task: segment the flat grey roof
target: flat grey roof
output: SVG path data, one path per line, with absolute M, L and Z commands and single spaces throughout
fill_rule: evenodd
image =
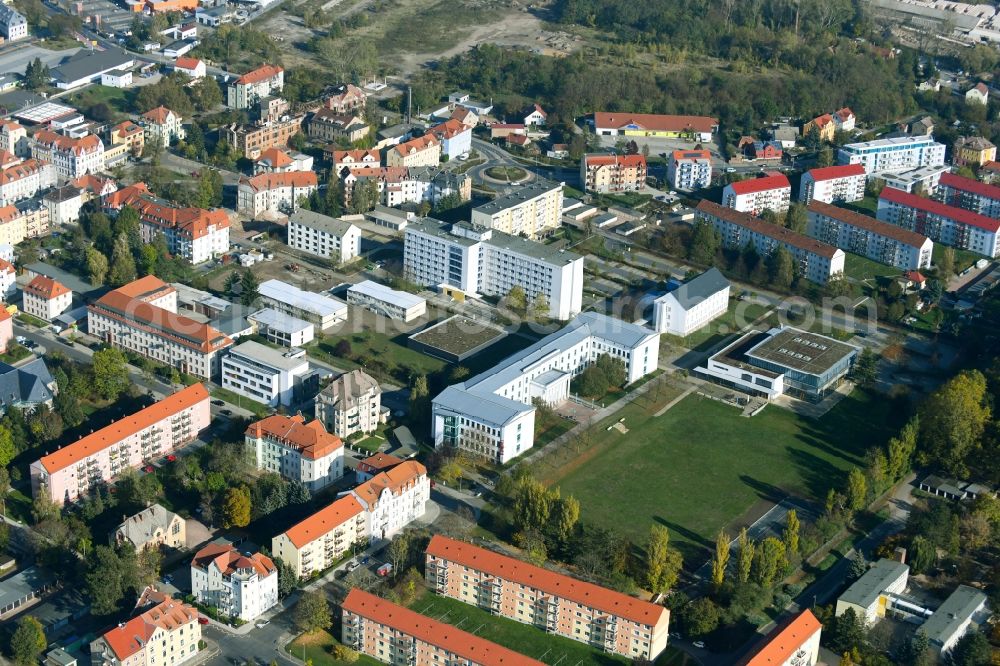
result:
M 308 364 L 307 358 L 302 349 L 292 348 L 288 350 L 281 350 L 272 348 L 254 341 L 247 341 L 230 349 L 229 356 L 241 356 L 276 369 L 289 371 Z
M 534 378 L 533 382 L 541 386 L 548 386 L 558 381 L 569 373 L 560 370 L 552 369 L 541 374 Z
M 450 224 L 431 218 L 423 218 L 412 223 L 406 229 L 417 231 L 468 247 L 478 242 L 482 242 L 500 248 L 555 265 L 571 263 L 582 257 L 568 250 L 562 250 L 524 238 L 514 236 L 492 229 L 477 227 L 468 222 Z M 452 233 L 452 227 L 469 230 L 484 235 L 481 241 Z
M 940 646 L 964 629 L 965 625 L 986 603 L 988 597 L 982 592 L 967 585 L 959 585 L 952 593 L 922 626 L 920 630 L 926 634 L 931 643 Z
M 366 280 L 352 286 L 348 289 L 348 293 L 357 293 L 386 302 L 401 308 L 408 309 L 419 305 L 425 303 L 425 299 L 410 293 L 403 291 L 394 290 L 389 287 L 370 280 Z
M 26 270 L 32 273 L 39 274 L 59 282 L 71 290 L 75 294 L 85 294 L 98 288 L 73 274 L 47 263 L 41 262 L 36 262 L 25 266 Z
M 780 365 L 811 375 L 821 375 L 850 355 L 855 354 L 859 351 L 857 347 L 841 342 L 829 337 L 789 327 L 785 327 L 775 332 L 771 332 L 767 338 L 745 353 L 748 357 Z
M 433 399 L 433 403 L 443 408 L 466 414 L 474 414 L 476 418 L 497 427 L 501 427 L 518 416 L 534 409 L 532 405 L 518 402 L 492 393 L 488 391 L 478 391 L 474 393 L 466 390 L 461 384 L 448 387 Z
M 656 299 L 657 302 L 672 294 L 679 304 L 686 310 L 702 302 L 711 296 L 725 289 L 730 287 L 730 283 L 718 269 L 713 267 L 675 289 L 667 294 Z
M 909 571 L 909 567 L 899 562 L 882 558 L 877 562 L 859 579 L 854 583 L 839 597 L 839 601 L 856 605 L 867 610 L 890 584 Z
M 57 67 L 51 70 L 51 75 L 54 79 L 64 82 L 71 82 L 90 77 L 96 76 L 102 72 L 114 69 L 120 69 L 135 62 L 134 56 L 127 54 L 124 50 L 112 48 L 105 51 L 98 51 L 82 50 Z
M 473 209 L 473 212 L 491 215 L 515 206 L 558 188 L 562 189 L 562 183 L 539 178 L 531 183 L 501 194 L 492 200 Z
M 323 215 L 303 208 L 300 208 L 289 216 L 289 224 L 295 223 L 313 229 L 337 236 L 342 238 L 355 225 L 344 220 Z
M 247 316 L 248 320 L 260 323 L 271 329 L 290 334 L 304 330 L 314 328 L 313 324 L 307 321 L 277 311 L 272 308 L 264 308 L 253 313 Z
M 55 585 L 55 577 L 39 567 L 31 566 L 5 579 L 0 582 L 0 608 L 25 598 L 47 586 Z
M 293 285 L 273 279 L 260 284 L 258 290 L 259 295 L 320 316 L 335 315 L 347 309 L 347 303 L 316 293 L 303 290 Z

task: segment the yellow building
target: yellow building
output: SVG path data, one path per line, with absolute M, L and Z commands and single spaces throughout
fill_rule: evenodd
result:
M 983 137 L 960 137 L 953 146 L 953 161 L 955 165 L 962 166 L 967 165 L 979 167 L 996 159 L 996 146 L 991 142 Z
M 346 495 L 272 539 L 272 554 L 291 566 L 299 578 L 328 568 L 337 562 L 354 544 L 365 540 L 367 536 L 367 512 L 353 495 Z
M 441 142 L 433 134 L 427 134 L 389 148 L 386 154 L 386 165 L 390 167 L 407 167 L 436 166 L 440 163 L 441 149 Z
M 27 216 L 22 214 L 15 206 L 11 205 L 0 208 L 0 244 L 4 244 L 15 245 L 23 241 L 27 235 Z M 47 209 L 43 206 L 40 210 L 45 210 L 47 215 Z
M 512 235 L 533 238 L 560 227 L 563 204 L 563 183 L 538 179 L 532 183 L 502 195 L 472 210 L 471 221 L 475 225 L 493 229 Z

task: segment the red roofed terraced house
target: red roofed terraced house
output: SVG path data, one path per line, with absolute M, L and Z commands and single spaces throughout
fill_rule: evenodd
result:
M 1000 255 L 1000 221 L 966 210 L 891 188 L 885 187 L 880 195 L 877 212 L 878 219 L 927 236 L 935 242 L 975 252 L 992 258 Z
M 784 212 L 790 207 L 791 187 L 786 175 L 779 173 L 774 173 L 763 177 L 747 179 L 729 184 L 723 189 L 722 202 L 726 207 L 754 215 L 760 215 L 766 210 L 771 210 L 776 213 Z
M 638 154 L 628 155 L 596 154 L 585 154 L 581 161 L 581 180 L 586 191 L 602 193 L 616 192 L 639 191 L 644 187 L 647 171 L 647 165 L 644 156 Z
M 193 439 L 211 423 L 209 391 L 201 384 L 193 384 L 147 407 L 40 458 L 29 466 L 33 497 L 42 496 L 60 505 L 79 500 L 100 485 L 114 480 L 126 470 L 138 468 L 150 461 L 169 454 Z
M 288 416 L 275 414 L 251 424 L 245 433 L 245 443 L 254 459 L 257 468 L 276 473 L 288 480 L 303 484 L 313 493 L 331 484 L 343 477 L 344 457 L 343 443 L 340 438 L 327 432 L 320 421 L 316 420 L 306 423 L 302 415 Z
M 670 115 L 606 112 L 594 112 L 594 126 L 596 135 L 642 137 L 679 138 L 700 142 L 711 141 L 713 135 L 718 129 L 719 121 L 714 118 L 702 116 Z
M 435 534 L 426 549 L 425 573 L 427 582 L 436 593 L 482 608 L 494 614 L 538 627 L 546 631 L 588 644 L 609 652 L 636 659 L 655 660 L 667 645 L 670 611 L 665 607 L 586 582 L 463 542 Z
M 1000 186 L 991 185 L 972 179 L 963 177 L 953 173 L 947 172 L 942 174 L 934 197 L 947 205 L 960 208 L 995 219 L 1000 219 Z
M 390 539 L 411 522 L 422 517 L 425 512 L 426 503 L 430 498 L 430 484 L 426 468 L 416 461 L 410 460 L 377 474 L 350 491 L 368 513 L 369 536 L 373 539 Z
M 272 539 L 272 553 L 291 567 L 299 578 L 309 577 L 312 573 L 325 570 L 337 563 L 341 557 L 357 544 L 365 542 L 368 538 L 367 513 L 364 508 L 352 494 L 340 498 Z
M 261 99 L 281 92 L 284 82 L 284 71 L 282 67 L 271 65 L 265 65 L 245 74 L 229 84 L 227 92 L 227 107 L 238 109 L 250 108 Z
M 447 624 L 430 618 L 359 589 L 352 589 L 341 605 L 342 613 L 343 642 L 357 651 L 387 664 L 407 664 L 413 666 L 543 666 L 543 662 L 528 657 Z
M 372 167 L 378 168 L 381 164 L 379 152 L 373 149 L 369 150 L 358 149 L 354 150 L 329 150 L 336 147 L 332 146 L 324 150 L 324 157 L 332 163 L 333 172 L 340 176 L 344 176 L 344 170 L 352 171 Z
M 234 345 L 232 339 L 211 326 L 176 313 L 176 299 L 171 310 L 169 291 L 176 297 L 174 289 L 153 276 L 148 276 L 106 294 L 88 307 L 88 327 L 90 334 L 115 347 L 125 349 L 203 379 L 211 379 L 219 374 L 221 356 L 224 350 Z
M 64 178 L 73 179 L 88 173 L 98 173 L 104 170 L 104 144 L 98 136 L 90 134 L 80 138 L 74 138 L 47 130 L 38 131 L 32 138 L 31 144 L 32 157 L 42 161 L 54 164 L 58 175 Z
M 933 242 L 925 236 L 850 210 L 833 206 L 817 200 L 808 205 L 806 234 L 820 241 L 866 257 L 871 260 L 902 269 L 930 268 L 933 251 Z
M 143 593 L 136 607 L 140 614 L 108 631 L 90 643 L 91 666 L 176 666 L 196 657 L 201 636 L 197 608 L 148 587 Z
M 23 288 L 23 310 L 29 315 L 51 322 L 56 317 L 70 309 L 72 302 L 72 291 L 57 281 L 39 274 Z
M 815 200 L 829 204 L 836 203 L 857 201 L 865 198 L 866 174 L 863 164 L 851 164 L 850 165 L 834 166 L 811 169 L 802 176 L 799 192 L 799 201 L 807 204 Z
M 298 209 L 301 201 L 308 198 L 318 187 L 317 173 L 310 171 L 294 171 L 277 173 L 263 173 L 249 178 L 244 176 L 240 180 L 237 191 L 237 210 L 255 217 L 265 212 L 278 213 L 291 213 Z
M 822 626 L 811 610 L 806 609 L 767 637 L 765 642 L 751 654 L 740 661 L 738 666 L 815 666 L 819 659 L 819 651 Z
M 276 565 L 270 558 L 260 553 L 241 553 L 232 543 L 222 544 L 213 543 L 204 547 L 195 554 L 190 567 L 192 593 L 198 603 L 214 607 L 224 616 L 235 617 L 247 622 L 251 622 L 278 603 L 278 573 Z

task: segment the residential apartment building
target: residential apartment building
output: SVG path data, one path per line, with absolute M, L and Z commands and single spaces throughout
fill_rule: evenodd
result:
M 318 419 L 307 423 L 302 415 L 288 416 L 275 414 L 250 425 L 245 434 L 245 442 L 259 469 L 277 473 L 288 480 L 300 483 L 313 492 L 317 491 L 335 482 L 343 476 L 344 460 L 343 444 L 340 438 L 327 432 Z
M 343 140 L 353 143 L 362 139 L 370 133 L 370 126 L 358 115 L 350 113 L 346 114 L 340 114 L 332 110 L 323 108 L 315 112 L 310 119 L 307 126 L 308 137 L 316 141 L 332 142 Z
M 145 144 L 145 132 L 142 127 L 130 120 L 126 120 L 112 127 L 109 133 L 109 140 L 112 147 L 117 146 L 124 145 L 128 153 L 135 157 L 141 157 Z
M 11 298 L 16 294 L 16 269 L 14 265 L 5 259 L 0 259 L 0 299 L 6 302 L 10 302 Z M 0 345 L 3 349 L 0 353 L 6 353 L 7 341 L 14 336 L 8 336 L 5 329 L 11 326 L 10 320 L 11 318 L 10 314 L 5 307 L 0 307 L 0 329 L 4 329 L 0 334 Z M 0 209 L 0 224 L 2 222 L 5 209 Z
M 33 134 L 31 153 L 36 160 L 53 164 L 59 177 L 73 179 L 89 173 L 98 173 L 104 170 L 104 145 L 99 136 L 91 134 L 78 138 L 60 134 L 49 130 L 43 130 Z
M 12 6 L 4 5 L 0 7 L 0 36 L 2 36 L 5 42 L 11 42 L 28 37 L 28 23 L 26 17 L 18 12 Z
M 470 153 L 472 146 L 472 129 L 456 119 L 450 119 L 445 122 L 431 128 L 427 131 L 441 142 L 441 151 L 443 156 L 449 159 L 455 159 Z
M 701 328 L 728 311 L 730 291 L 730 282 L 714 267 L 654 300 L 654 330 L 659 333 L 666 333 L 681 337 L 686 336 Z
M 286 347 L 301 347 L 312 341 L 315 335 L 315 327 L 312 323 L 277 311 L 271 308 L 264 308 L 246 316 L 246 320 L 256 327 L 256 332 L 270 342 Z
M 5 214 L 0 221 L 0 243 L 15 244 L 26 238 L 36 238 L 45 235 L 49 232 L 52 220 L 50 212 L 51 200 L 47 197 L 59 190 L 51 190 L 42 201 L 31 199 L 19 202 L 14 206 L 4 207 Z
M 284 70 L 281 66 L 269 65 L 264 65 L 243 75 L 228 85 L 227 92 L 227 106 L 236 109 L 244 109 L 252 107 L 265 97 L 276 95 L 281 92 L 284 82 Z
M 944 164 L 946 148 L 944 144 L 935 142 L 932 136 L 903 136 L 843 145 L 838 151 L 838 163 L 842 165 L 851 164 L 862 164 L 868 176 L 878 176 L 882 174 L 905 171 L 920 167 L 938 167 Z
M 752 178 L 732 183 L 726 186 L 723 191 L 722 200 L 723 205 L 737 211 L 757 216 L 768 210 L 781 214 L 789 208 L 791 196 L 791 186 L 786 176 L 781 173 L 773 173 L 763 177 Z
M 292 137 L 300 132 L 303 124 L 304 116 L 295 116 L 246 125 L 233 124 L 220 128 L 220 138 L 235 149 L 242 156 L 254 161 L 266 150 L 270 148 L 285 148 Z
M 808 171 L 801 177 L 798 200 L 806 204 L 816 200 L 827 204 L 857 201 L 864 198 L 867 178 L 863 165 L 859 164 L 846 165 L 816 168 Z
M 711 141 L 713 135 L 718 129 L 719 121 L 714 118 L 702 116 L 667 115 L 653 114 L 594 112 L 594 127 L 596 135 L 636 137 L 680 138 L 700 142 Z
M 182 372 L 209 380 L 218 375 L 222 353 L 233 344 L 233 340 L 209 325 L 178 314 L 173 310 L 155 304 L 149 297 L 173 289 L 150 275 L 106 294 L 88 306 L 88 332 L 113 347 L 125 349 L 177 369 Z
M 952 155 L 952 163 L 957 166 L 971 165 L 977 167 L 981 166 L 996 159 L 997 150 L 994 144 L 984 137 L 977 136 L 975 137 L 959 137 L 953 146 Z
M 877 215 L 878 219 L 926 236 L 935 242 L 992 257 L 1000 256 L 1000 220 L 904 192 L 886 186 L 879 197 Z
M 834 124 L 832 114 L 826 113 L 814 118 L 803 125 L 802 130 L 803 137 L 815 132 L 820 141 L 831 143 L 835 140 L 836 125 Z
M 442 142 L 432 134 L 428 133 L 420 137 L 416 137 L 387 149 L 385 157 L 386 166 L 393 167 L 408 167 L 437 166 L 440 162 L 442 151 Z
M 317 394 L 315 401 L 315 417 L 322 422 L 329 432 L 345 439 L 358 432 L 367 433 L 374 431 L 387 420 L 388 410 L 381 407 L 381 389 L 377 381 L 360 369 L 354 369 L 339 376 Z
M 60 505 L 79 500 L 100 485 L 112 481 L 127 469 L 135 469 L 171 453 L 194 438 L 211 423 L 209 391 L 201 384 L 194 384 L 55 451 L 32 463 L 30 469 L 33 497 L 42 496 Z
M 742 249 L 748 244 L 752 245 L 761 256 L 769 256 L 779 245 L 790 252 L 795 261 L 797 272 L 808 280 L 824 285 L 831 277 L 843 273 L 845 256 L 842 250 L 786 228 L 766 222 L 758 218 L 703 199 L 696 208 L 698 218 L 712 224 L 720 235 L 724 246 Z
M 159 142 L 161 146 L 168 147 L 179 141 L 183 140 L 186 136 L 186 132 L 183 127 L 181 116 L 173 111 L 161 105 L 143 114 L 140 118 L 140 122 L 144 129 L 145 141 L 154 142 Z
M 352 305 L 356 305 L 391 319 L 407 322 L 412 321 L 426 314 L 426 300 L 409 292 L 392 289 L 384 285 L 369 280 L 365 280 L 350 287 L 347 292 L 347 302 Z
M 0 244 L 13 246 L 23 241 L 27 237 L 27 217 L 22 210 L 13 205 L 8 205 L 0 209 Z M 38 210 L 45 211 L 46 227 L 47 229 L 47 208 L 43 205 L 39 205 Z
M 383 540 L 390 539 L 410 523 L 424 516 L 426 503 L 430 498 L 430 481 L 425 467 L 420 463 L 413 460 L 409 460 L 376 475 L 349 491 L 365 509 L 368 515 L 367 523 L 369 531 L 368 536 L 370 540 Z
M 933 242 L 925 236 L 853 211 L 837 207 L 818 201 L 813 201 L 808 208 L 807 235 L 820 241 L 878 262 L 906 270 L 917 270 L 931 267 Z
M 9 119 L 0 121 L 0 149 L 19 157 L 26 158 L 30 156 L 31 152 L 31 143 L 28 138 L 27 131 L 24 127 L 15 121 Z
M 522 238 L 462 222 L 449 225 L 429 217 L 407 224 L 404 234 L 404 272 L 409 279 L 421 285 L 437 287 L 445 291 L 475 297 L 480 295 L 504 297 L 515 285 L 521 287 L 531 301 L 542 295 L 549 304 L 549 317 L 561 320 L 567 320 L 582 310 L 583 257 Z
M 237 207 L 239 211 L 250 215 L 257 216 L 267 212 L 273 213 L 298 211 L 301 200 L 308 199 L 318 186 L 317 173 L 310 171 L 297 171 L 278 173 L 262 173 L 255 176 L 241 178 L 237 190 Z
M 1000 186 L 985 183 L 947 172 L 942 174 L 934 198 L 948 205 L 960 208 L 995 219 L 1000 219 Z
M 435 534 L 426 548 L 425 573 L 427 583 L 437 594 L 464 602 L 505 618 L 532 625 L 545 631 L 590 645 L 606 652 L 631 658 L 654 661 L 667 646 L 670 611 L 665 607 L 546 569 L 477 546 Z
M 355 188 L 362 183 L 374 182 L 382 204 L 389 207 L 401 206 L 406 203 L 415 203 L 428 202 L 433 206 L 444 197 L 453 194 L 458 195 L 463 202 L 471 199 L 471 178 L 466 174 L 458 174 L 435 167 L 370 167 L 341 171 L 345 202 L 349 206 Z
M 242 553 L 231 543 L 223 544 L 211 543 L 197 552 L 192 560 L 190 569 L 192 594 L 197 602 L 217 609 L 221 615 L 240 619 L 245 622 L 251 622 L 278 603 L 278 571 L 274 561 L 261 553 Z
M 0 206 L 7 206 L 17 201 L 33 197 L 41 191 L 54 186 L 58 177 L 54 165 L 34 159 L 22 160 L 0 169 Z
M 71 308 L 73 295 L 72 291 L 57 281 L 39 274 L 29 282 L 22 290 L 22 309 L 29 315 L 47 321 L 51 321 Z
M 644 155 L 585 154 L 581 161 L 581 181 L 584 185 L 584 191 L 602 193 L 616 192 L 639 191 L 644 187 L 647 173 L 647 165 Z
M 265 173 L 277 173 L 303 171 L 313 171 L 314 160 L 312 156 L 299 153 L 292 155 L 278 148 L 269 148 L 261 153 L 254 163 L 254 175 Z
M 41 202 L 48 211 L 48 222 L 53 226 L 71 224 L 75 223 L 79 220 L 80 212 L 84 202 L 84 189 L 71 184 L 51 189 L 42 196 Z M 38 200 L 30 200 L 22 203 L 29 205 Z
M 328 258 L 339 264 L 351 261 L 360 256 L 361 246 L 361 229 L 349 222 L 303 209 L 299 209 L 289 216 L 287 242 L 290 247 L 312 255 Z
M 112 536 L 112 544 L 117 545 L 128 544 L 138 552 L 148 548 L 155 549 L 165 546 L 174 549 L 184 549 L 186 544 L 186 520 L 179 515 L 168 510 L 159 504 L 152 504 L 138 513 L 126 518 L 115 530 Z
M 570 381 L 604 354 L 622 361 L 626 368 L 626 384 L 633 383 L 657 369 L 660 335 L 650 329 L 593 312 L 585 312 L 575 317 L 567 326 L 506 359 L 487 371 L 445 389 L 432 400 L 432 436 L 435 447 L 452 447 L 502 465 L 533 446 L 535 408 L 532 401 L 537 398 L 550 405 L 558 405 L 570 398 Z
M 514 236 L 524 236 L 535 239 L 561 226 L 564 183 L 545 180 L 540 178 L 527 185 L 517 186 L 512 190 L 498 194 L 493 200 L 472 209 L 471 220 L 473 225 L 488 228 Z
M 247 341 L 231 348 L 221 361 L 221 384 L 223 388 L 270 407 L 291 405 L 295 396 L 295 390 L 309 370 L 309 363 L 304 349 L 295 348 L 280 350 L 252 341 Z
M 315 572 L 322 572 L 337 563 L 356 544 L 365 542 L 368 536 L 367 512 L 353 495 L 349 494 L 339 498 L 332 503 L 272 539 L 271 552 L 292 568 L 298 579 L 309 577 Z
M 330 96 L 324 100 L 324 107 L 338 113 L 343 114 L 358 111 L 363 111 L 366 105 L 367 95 L 362 89 L 352 84 L 348 83 L 335 86 L 330 91 Z
M 702 189 L 710 186 L 712 178 L 711 153 L 707 150 L 675 150 L 672 154 L 668 163 L 667 178 L 674 189 L 689 190 Z
M 380 165 L 380 156 L 378 150 L 374 150 L 354 149 L 356 150 L 338 150 L 328 151 L 326 154 L 327 159 L 332 163 L 333 172 L 343 176 L 345 170 L 352 171 L 369 168 L 378 168 Z
M 805 609 L 767 636 L 762 645 L 754 649 L 752 653 L 738 662 L 738 666 L 815 666 L 819 659 L 820 640 L 822 629 L 822 625 L 810 609 Z
M 349 310 L 347 304 L 342 301 L 316 293 L 303 290 L 293 285 L 272 279 L 261 283 L 258 288 L 258 292 L 261 305 L 309 322 L 315 325 L 322 333 L 347 320 Z
M 460 664 L 464 666 L 542 666 L 543 662 L 535 660 L 445 623 L 438 621 L 354 587 L 341 604 L 342 612 L 343 643 L 356 651 L 387 664 L 411 664 L 415 666 L 436 666 L 444 664 Z
M 174 599 L 149 587 L 143 593 L 136 607 L 139 614 L 109 630 L 90 644 L 91 666 L 177 666 L 194 658 L 197 654 L 201 637 L 201 626 L 198 621 L 199 615 L 197 608 Z

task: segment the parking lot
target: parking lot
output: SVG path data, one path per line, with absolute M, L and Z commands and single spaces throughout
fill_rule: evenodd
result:
M 51 68 L 57 66 L 65 59 L 78 52 L 78 48 L 59 51 L 54 51 L 31 45 L 26 45 L 22 47 L 3 52 L 0 56 L 0 73 L 11 73 L 24 74 L 28 64 L 37 58 Z

